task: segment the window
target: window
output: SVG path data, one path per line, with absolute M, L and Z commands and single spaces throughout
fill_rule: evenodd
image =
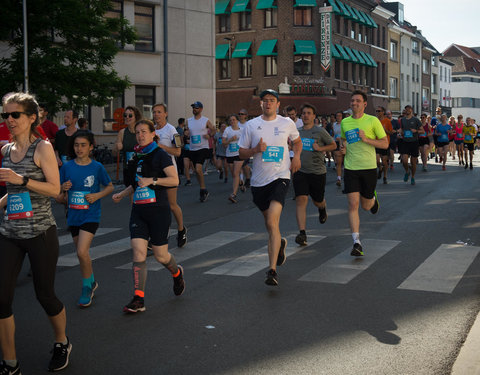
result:
M 390 59 L 396 61 L 398 61 L 398 52 L 397 50 L 398 46 L 396 41 L 390 41 Z
M 349 71 L 349 65 L 347 61 L 344 61 L 343 72 L 343 80 L 348 82 L 349 74 L 348 75 Z
M 410 77 L 411 76 L 407 75 L 406 84 L 406 97 L 408 100 L 407 94 L 408 96 L 408 92 L 410 92 Z
M 436 74 L 432 74 L 432 93 L 435 94 L 437 93 L 437 76 Z
M 405 96 L 404 81 L 404 76 L 403 72 L 400 76 L 400 99 L 403 100 L 404 100 Z
M 382 83 L 381 88 L 382 90 L 382 94 L 386 94 L 385 89 L 386 91 L 386 83 L 387 85 L 386 78 L 386 64 L 384 63 L 381 64 L 382 68 Z
M 406 60 L 407 65 L 410 65 L 410 51 L 407 47 L 407 62 Z
M 418 41 L 412 40 L 412 53 L 413 53 L 418 55 L 419 53 L 419 45 Z
M 353 39 L 355 39 L 356 25 L 356 24 L 352 22 L 351 27 L 350 33 L 350 37 Z
M 276 76 L 277 74 L 277 56 L 266 56 L 265 59 L 265 76 Z
M 401 64 L 404 64 L 404 48 L 402 45 L 401 50 Z
M 312 26 L 312 8 L 310 7 L 295 7 L 294 10 L 294 26 Z
M 344 34 L 345 36 L 349 36 L 349 19 L 348 21 L 345 17 L 344 20 Z
M 221 14 L 223 15 L 219 15 L 219 32 L 221 33 L 230 32 L 231 29 L 230 24 L 230 14 Z
M 111 99 L 110 99 L 108 103 L 103 108 L 103 131 L 107 132 L 116 131 L 113 129 L 113 125 L 116 121 L 114 117 L 115 111 L 121 110 L 124 106 L 124 98 L 123 94 L 119 96 Z
M 335 59 L 335 79 L 336 79 L 340 80 L 341 78 L 340 65 L 341 67 L 341 60 Z
M 384 50 L 386 47 L 386 28 L 384 27 L 382 27 L 382 45 L 381 45 Z
M 389 93 L 391 98 L 397 98 L 398 82 L 397 78 L 393 77 L 390 77 L 390 91 Z
M 419 82 L 420 73 L 419 68 L 419 64 L 416 64 L 416 82 Z
M 277 27 L 277 16 L 278 12 L 277 8 L 271 8 L 265 10 L 265 28 L 276 27 Z
M 219 60 L 220 74 L 220 79 L 230 79 L 231 77 L 231 60 L 225 59 L 221 60 Z
M 416 112 L 416 107 L 415 98 L 415 94 L 416 93 L 412 92 L 412 100 L 411 104 L 413 108 L 414 112 Z
M 335 15 L 335 24 L 336 32 L 340 34 L 341 32 L 341 26 L 340 22 L 341 18 L 339 15 Z
M 366 86 L 367 84 L 367 79 L 365 71 L 365 66 L 359 66 L 359 84 Z M 362 81 L 363 78 L 363 83 Z
M 135 45 L 135 50 L 140 51 L 154 51 L 154 15 L 154 7 L 152 6 L 135 4 L 135 25 L 137 32 L 138 39 Z
M 352 64 L 352 70 L 351 68 L 352 75 L 351 80 L 352 78 L 352 84 L 356 84 L 356 70 L 357 64 Z
M 415 64 L 412 64 L 412 82 L 415 82 Z
M 440 66 L 440 81 L 444 80 L 443 79 L 443 66 Z
M 241 68 L 240 77 L 243 78 L 250 78 L 252 75 L 252 58 L 250 57 L 246 57 L 241 59 Z
M 439 98 L 441 104 L 443 100 L 442 92 L 442 89 L 440 87 Z
M 312 55 L 295 55 L 294 58 L 294 75 L 311 75 L 312 73 Z
M 428 74 L 429 72 L 429 64 L 427 59 L 423 58 L 422 61 L 422 71 L 424 74 Z
M 251 30 L 252 26 L 251 19 L 251 10 L 247 10 L 247 11 L 239 13 L 240 21 L 240 30 Z
M 156 101 L 155 94 L 155 86 L 135 86 L 135 104 L 137 108 L 139 108 L 144 118 L 151 119 L 152 117 L 152 107 Z
M 362 38 L 363 32 L 362 33 L 363 28 L 360 24 L 358 30 L 357 38 L 359 42 L 362 42 Z
M 108 18 L 117 19 L 121 19 L 123 14 L 123 2 L 121 1 L 111 1 L 111 8 L 105 13 L 105 17 Z M 118 48 L 122 48 L 125 46 L 121 45 L 119 32 L 113 32 L 115 33 L 111 33 L 112 39 L 116 40 L 117 46 Z

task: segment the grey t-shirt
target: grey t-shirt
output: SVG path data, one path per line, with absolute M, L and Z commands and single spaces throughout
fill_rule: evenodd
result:
M 313 126 L 311 129 L 307 130 L 302 127 L 298 129 L 302 140 L 303 146 L 300 158 L 301 158 L 301 166 L 300 171 L 304 173 L 321 174 L 326 174 L 326 168 L 324 160 L 324 152 L 320 151 L 316 151 L 312 148 L 315 141 L 319 146 L 325 146 L 334 143 L 334 140 L 323 127 Z
M 423 128 L 420 120 L 416 117 L 412 117 L 409 119 L 405 118 L 407 117 L 402 117 L 401 120 L 401 127 L 403 131 L 403 141 L 406 142 L 413 142 L 418 141 L 418 132 L 412 133 L 410 129 L 423 130 Z

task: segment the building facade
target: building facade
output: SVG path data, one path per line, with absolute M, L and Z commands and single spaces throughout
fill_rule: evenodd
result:
M 442 57 L 439 57 L 438 61 L 439 69 L 439 106 L 442 107 L 442 110 L 449 115 L 451 115 L 452 106 L 451 93 L 452 69 L 455 64 L 447 60 Z

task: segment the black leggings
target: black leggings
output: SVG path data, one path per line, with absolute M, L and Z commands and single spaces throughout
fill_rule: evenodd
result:
M 17 277 L 22 267 L 24 258 L 27 253 L 30 261 L 36 296 L 48 316 L 54 316 L 60 313 L 63 308 L 63 303 L 55 296 L 54 286 L 56 267 L 59 251 L 59 244 L 56 230 L 56 226 L 52 226 L 43 233 L 31 239 L 14 239 L 6 237 L 0 234 L 0 319 L 4 319 L 12 316 L 12 306 Z

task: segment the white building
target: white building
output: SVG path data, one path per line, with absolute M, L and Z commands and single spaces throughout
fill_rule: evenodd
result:
M 451 97 L 452 68 L 455 64 L 453 63 L 441 57 L 440 56 L 438 66 L 439 64 L 439 104 L 446 113 L 451 113 L 452 102 Z

